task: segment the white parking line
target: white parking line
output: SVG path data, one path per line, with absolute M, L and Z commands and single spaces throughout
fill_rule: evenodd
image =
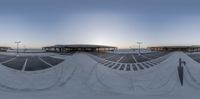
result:
M 152 60 L 150 59 L 153 59 L 146 56 L 141 54 L 142 57 Z
M 28 58 L 26 58 L 26 59 L 23 66 L 22 71 L 26 71 L 25 70 L 27 64 Z
M 122 60 L 125 56 L 121 56 L 123 57 L 120 57 L 120 59 L 116 61 L 118 62 Z
M 134 59 L 137 64 L 138 62 L 134 55 L 131 55 L 133 59 Z
M 54 66 L 49 63 L 45 61 L 40 57 L 39 56 L 39 60 L 40 60 L 46 64 L 52 67 Z
M 113 55 L 104 59 L 109 59 L 117 55 Z
M 9 62 L 17 58 L 15 57 L 13 58 L 12 58 L 3 62 L 1 62 L 1 64 Z

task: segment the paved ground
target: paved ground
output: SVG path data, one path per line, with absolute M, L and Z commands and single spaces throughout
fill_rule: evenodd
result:
M 130 54 L 132 53 L 126 54 L 117 54 L 107 53 L 109 54 L 103 53 L 91 53 L 93 54 L 92 56 L 90 55 L 94 60 L 109 68 L 122 71 L 137 71 L 141 70 L 148 69 L 157 65 L 163 61 L 168 58 L 169 54 L 161 52 L 153 52 L 151 53 L 144 53 L 140 55 L 135 53 L 136 54 Z M 98 57 L 95 57 L 96 56 Z
M 0 54 L 0 63 L 10 60 L 11 59 L 15 57 L 13 56 L 7 56 L 3 55 L 1 56 Z
M 52 67 L 53 66 L 57 65 L 63 61 L 65 60 L 60 59 L 47 56 L 43 57 L 37 56 L 17 56 L 19 57 L 10 56 L 0 55 L 0 61 L 3 65 L 17 70 L 28 71 L 33 71 L 40 70 Z
M 167 54 L 168 53 L 160 52 L 153 52 L 149 53 L 144 53 L 140 55 L 135 53 L 136 54 L 130 54 L 132 53 L 126 54 L 122 54 L 106 53 L 91 53 L 94 55 L 107 60 L 110 61 L 122 63 L 132 63 L 143 62 L 158 58 L 163 56 Z
M 37 57 L 29 57 L 26 65 L 25 71 L 31 71 L 40 70 L 48 68 L 52 67 L 51 66 L 43 62 Z
M 23 68 L 24 63 L 26 59 L 26 57 L 20 57 L 16 58 L 13 60 L 2 64 L 4 65 L 11 68 L 15 69 L 20 70 Z
M 53 57 L 45 56 L 47 57 L 42 57 L 40 58 L 52 65 L 56 65 L 63 61 L 64 60 L 59 59 L 51 58 Z
M 200 54 L 188 54 L 189 58 L 190 57 L 197 62 L 200 63 Z

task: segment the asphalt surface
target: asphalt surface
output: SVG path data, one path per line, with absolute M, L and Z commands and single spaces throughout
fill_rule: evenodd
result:
M 63 59 L 54 58 L 49 56 L 42 57 L 38 56 L 21 56 L 17 57 L 11 56 L 0 55 L 0 63 L 2 63 L 2 65 L 6 66 L 13 69 L 25 71 L 34 71 L 46 69 L 59 64 L 60 63 L 64 61 Z

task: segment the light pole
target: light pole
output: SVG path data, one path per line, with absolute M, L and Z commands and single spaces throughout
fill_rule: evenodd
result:
M 25 44 L 24 46 L 23 44 L 24 49 L 24 53 L 25 53 L 27 49 Z
M 15 42 L 17 45 L 17 55 L 19 52 L 19 45 L 21 42 L 22 41 L 17 41 Z
M 140 49 L 142 42 L 136 42 L 138 45 L 139 55 L 141 53 L 140 50 Z

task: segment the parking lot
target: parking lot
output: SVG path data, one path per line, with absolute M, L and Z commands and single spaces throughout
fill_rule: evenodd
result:
M 55 58 L 48 56 L 16 56 L 18 57 L 12 56 L 0 55 L 0 62 L 1 64 L 10 68 L 17 69 L 15 70 L 28 71 L 34 71 L 46 69 L 54 66 L 57 65 L 63 61 L 65 60 L 61 59 Z
M 136 54 L 138 53 L 132 54 L 123 54 L 107 53 L 91 53 L 94 55 L 109 61 L 117 62 L 122 63 L 134 63 L 143 62 L 158 58 L 163 56 L 167 54 L 167 52 L 150 52 L 152 53 L 148 53 Z
M 124 71 L 135 71 L 147 69 L 155 66 L 159 64 L 163 61 L 168 58 L 169 54 L 170 53 L 164 52 L 154 52 L 150 53 L 144 53 L 140 54 L 134 53 L 136 54 L 124 54 L 106 53 L 91 53 L 90 55 L 93 59 L 99 63 L 100 63 L 106 67 L 117 70 Z
M 197 62 L 200 63 L 200 54 L 188 54 L 189 58 L 190 57 Z

